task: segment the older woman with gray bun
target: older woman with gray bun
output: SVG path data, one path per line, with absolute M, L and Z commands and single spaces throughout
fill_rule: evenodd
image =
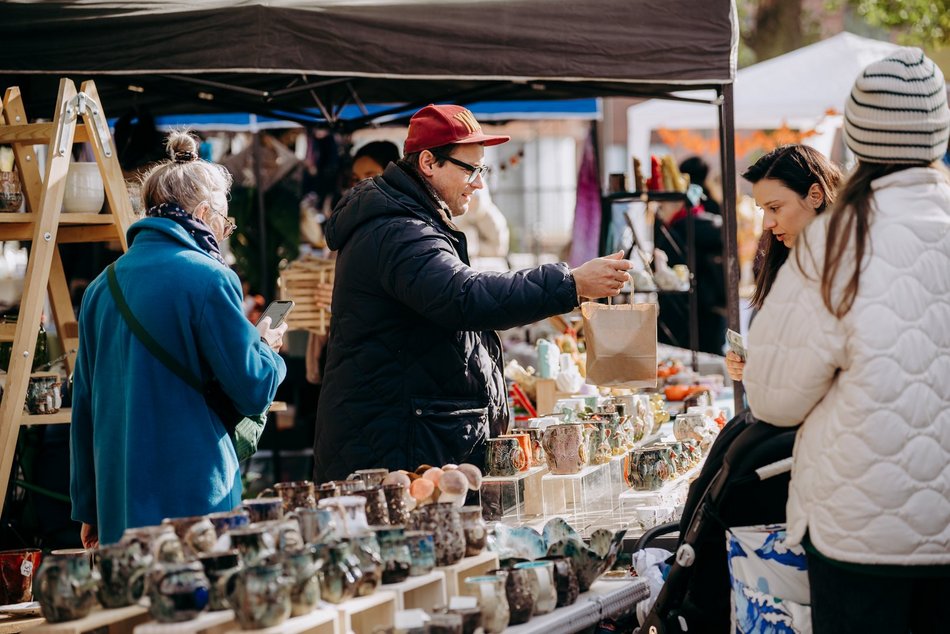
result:
M 148 349 L 119 308 L 105 272 L 90 284 L 83 299 L 79 320 L 80 342 L 75 371 L 71 435 L 71 494 L 73 519 L 82 523 L 81 535 L 84 546 L 116 542 L 126 528 L 159 524 L 165 517 L 183 517 L 230 510 L 240 504 L 242 491 L 237 453 L 221 420 L 199 391 L 189 385 Z M 286 325 L 271 330 L 269 318 L 256 329 L 243 314 L 241 285 L 238 276 L 226 266 L 218 247 L 235 228 L 227 217 L 231 176 L 223 167 L 198 158 L 196 141 L 189 133 L 172 133 L 167 142 L 170 159 L 157 164 L 144 176 L 142 189 L 147 215 L 128 229 L 129 250 L 113 266 L 119 290 L 133 318 L 172 358 L 204 382 L 214 378 L 240 414 L 251 416 L 265 411 L 286 373 L 285 363 L 277 354 Z

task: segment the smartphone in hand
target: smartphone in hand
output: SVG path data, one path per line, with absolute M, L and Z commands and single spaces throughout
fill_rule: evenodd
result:
M 728 346 L 730 351 L 731 351 L 738 355 L 742 361 L 746 361 L 746 349 L 744 340 L 741 334 L 731 329 L 727 329 L 726 336 Z
M 257 322 L 258 326 L 265 317 L 271 317 L 271 328 L 277 328 L 284 320 L 296 304 L 291 300 L 275 300 L 269 304 Z

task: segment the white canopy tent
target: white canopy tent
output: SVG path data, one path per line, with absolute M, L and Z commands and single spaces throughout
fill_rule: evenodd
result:
M 835 132 L 841 125 L 841 114 L 855 78 L 866 65 L 886 56 L 896 49 L 897 45 L 843 32 L 827 39 L 738 71 L 735 83 L 735 129 L 776 129 L 784 124 L 793 129 L 815 129 L 819 134 L 808 138 L 805 142 L 830 156 Z M 653 100 L 628 108 L 628 153 L 648 165 L 651 133 L 659 128 L 680 129 L 717 129 L 718 120 L 716 111 L 705 104 Z M 684 97 L 704 96 L 698 92 L 676 93 Z

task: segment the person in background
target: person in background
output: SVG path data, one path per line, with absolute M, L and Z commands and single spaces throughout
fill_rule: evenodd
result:
M 753 184 L 752 192 L 757 204 L 763 211 L 761 248 L 756 260 L 755 288 L 751 301 L 754 311 L 760 309 L 774 282 L 775 278 L 800 234 L 813 219 L 834 204 L 842 177 L 840 169 L 819 152 L 809 146 L 794 144 L 779 147 L 762 156 L 741 176 Z M 745 363 L 734 351 L 726 354 L 726 368 L 732 380 L 741 382 Z
M 702 204 L 693 206 L 685 202 L 660 202 L 654 223 L 654 247 L 666 253 L 670 267 L 688 264 L 687 249 L 694 247 L 696 271 L 694 271 L 698 311 L 698 350 L 721 355 L 725 342 L 726 320 L 726 304 L 723 256 L 722 217 L 705 212 Z M 660 321 L 658 331 L 659 342 L 686 348 L 690 346 L 689 327 L 689 301 L 686 295 L 661 295 L 659 299 Z M 694 217 L 695 236 L 693 245 L 688 245 L 688 214 Z
M 227 431 L 204 397 L 154 356 L 133 332 L 117 305 L 103 272 L 86 289 L 79 317 L 79 346 L 74 378 L 71 433 L 70 490 L 73 519 L 82 523 L 81 536 L 84 547 L 117 542 L 126 528 L 159 524 L 165 517 L 184 517 L 231 510 L 242 502 L 241 474 L 235 450 Z M 240 279 L 224 263 L 218 246 L 234 229 L 227 216 L 231 175 L 221 166 L 198 159 L 196 138 L 179 131 L 168 136 L 169 159 L 158 164 L 145 174 L 142 191 L 147 215 L 128 229 L 129 250 L 114 264 L 118 285 L 132 315 L 168 354 L 205 381 L 215 377 L 240 414 L 259 415 L 268 406 L 285 374 L 285 363 L 277 354 L 286 325 L 271 330 L 269 317 L 256 329 L 244 316 Z
M 950 177 L 939 163 L 950 136 L 950 111 L 942 72 L 919 48 L 901 48 L 887 58 L 868 65 L 855 81 L 844 112 L 845 142 L 858 160 L 833 208 L 806 227 L 776 278 L 750 331 L 745 384 L 752 413 L 778 426 L 802 425 L 796 437 L 787 512 L 787 544 L 804 546 L 807 555 L 814 634 L 946 632 L 943 603 L 950 592 L 950 343 L 947 335 L 950 318 Z
M 354 155 L 351 170 L 351 181 L 353 185 L 364 180 L 381 175 L 389 164 L 398 161 L 400 157 L 399 149 L 394 143 L 387 141 L 374 141 L 361 146 Z
M 702 188 L 703 197 L 701 203 L 705 212 L 716 215 L 721 215 L 721 207 L 719 201 L 721 198 L 721 191 L 717 196 L 710 190 L 709 175 L 710 169 L 708 163 L 702 158 L 698 156 L 693 156 L 684 160 L 679 166 L 680 172 L 690 177 L 690 183 L 698 185 Z
M 465 233 L 472 267 L 481 270 L 509 271 L 507 260 L 510 238 L 507 220 L 493 201 L 487 186 L 474 192 L 468 211 L 457 219 L 456 225 Z
M 484 186 L 484 146 L 505 143 L 509 137 L 485 134 L 471 111 L 456 105 L 429 105 L 412 116 L 402 160 L 388 166 L 382 176 L 359 183 L 346 195 L 327 222 L 328 247 L 338 251 L 326 372 L 318 408 L 314 446 L 314 479 L 319 482 L 343 478 L 360 468 L 416 469 L 420 464 L 483 463 L 486 438 L 508 429 L 509 413 L 500 338 L 495 331 L 530 323 L 577 308 L 581 297 L 616 296 L 628 277 L 629 262 L 621 259 L 622 253 L 592 260 L 571 271 L 563 262 L 511 273 L 483 273 L 469 267 L 466 238 L 452 220 L 467 211 L 474 192 Z

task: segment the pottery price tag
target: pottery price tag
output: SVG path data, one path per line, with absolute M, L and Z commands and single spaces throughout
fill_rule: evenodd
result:
M 31 576 L 33 569 L 33 562 L 27 559 L 23 561 L 20 567 L 20 571 L 22 576 L 27 577 Z

